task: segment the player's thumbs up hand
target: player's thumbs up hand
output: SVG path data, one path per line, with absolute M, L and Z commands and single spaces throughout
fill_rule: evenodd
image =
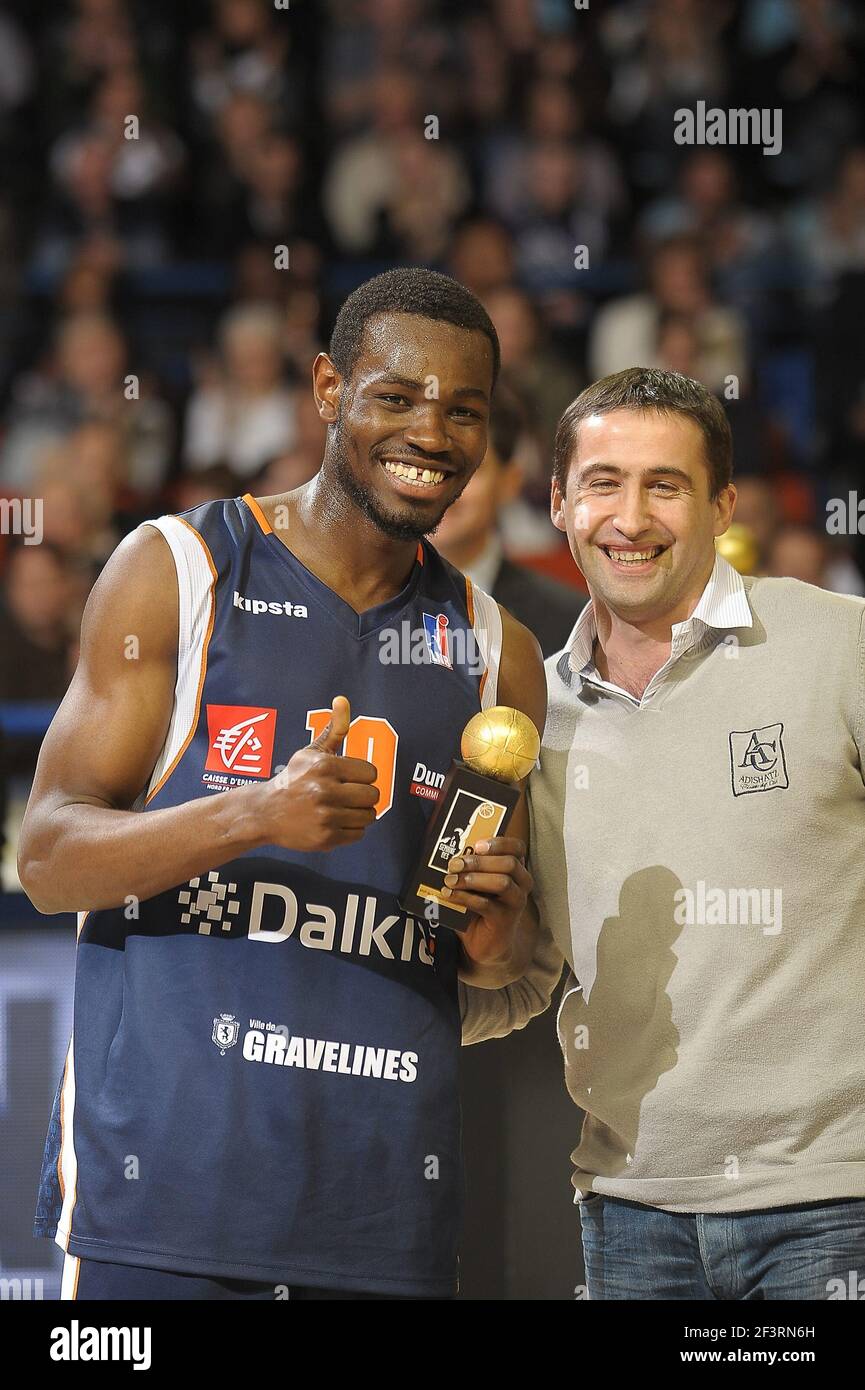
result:
M 332 717 L 319 736 L 312 743 L 310 747 L 333 754 L 338 754 L 348 731 L 350 723 L 350 705 L 348 699 L 343 696 L 335 696 L 332 701 Z
M 340 752 L 351 722 L 350 703 L 344 695 L 332 699 L 332 717 L 317 738 L 294 753 L 286 767 L 258 789 L 261 831 L 265 842 L 300 851 L 324 851 L 357 842 L 375 818 L 379 791 L 374 784 L 378 775 L 375 765 L 364 759 L 342 756 Z

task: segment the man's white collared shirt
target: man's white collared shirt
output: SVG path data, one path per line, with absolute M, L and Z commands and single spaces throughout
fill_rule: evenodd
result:
M 673 666 L 684 656 L 697 653 L 715 642 L 719 631 L 752 626 L 752 615 L 741 576 L 723 557 L 716 553 L 713 570 L 692 616 L 672 626 L 672 642 L 670 656 L 650 680 L 642 696 L 638 697 L 601 677 L 593 659 L 594 643 L 598 635 L 593 602 L 588 603 L 579 616 L 568 643 L 570 669 L 584 681 L 639 706 L 645 705 L 662 683 Z

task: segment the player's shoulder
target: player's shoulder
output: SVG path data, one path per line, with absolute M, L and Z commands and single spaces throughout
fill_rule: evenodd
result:
M 122 538 L 104 564 L 94 587 L 102 590 L 126 586 L 139 591 L 162 587 L 174 573 L 174 564 L 165 535 L 156 525 L 148 521 L 140 523 Z
M 131 633 L 145 644 L 148 656 L 173 654 L 176 646 L 178 622 L 178 585 L 175 562 L 165 539 L 156 528 L 142 524 L 126 535 L 108 558 L 89 593 L 82 618 L 81 633 L 82 657 L 89 659 L 100 652 L 126 648 Z

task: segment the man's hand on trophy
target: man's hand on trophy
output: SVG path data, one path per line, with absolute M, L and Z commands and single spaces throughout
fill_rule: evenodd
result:
M 480 966 L 506 962 L 514 951 L 516 929 L 533 885 L 533 878 L 525 866 L 526 844 L 517 838 L 503 836 L 476 843 L 472 850 L 450 860 L 442 891 L 449 904 L 458 904 L 477 914 L 460 937 L 465 955 Z

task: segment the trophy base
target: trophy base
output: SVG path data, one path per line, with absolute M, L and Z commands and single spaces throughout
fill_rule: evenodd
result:
M 477 914 L 464 907 L 450 903 L 443 890 L 448 861 L 457 854 L 470 852 L 474 844 L 504 834 L 520 798 L 520 787 L 474 772 L 465 762 L 454 760 L 439 794 L 435 809 L 428 825 L 421 854 L 398 899 L 403 910 L 436 926 L 444 926 L 457 931 L 465 931 Z

